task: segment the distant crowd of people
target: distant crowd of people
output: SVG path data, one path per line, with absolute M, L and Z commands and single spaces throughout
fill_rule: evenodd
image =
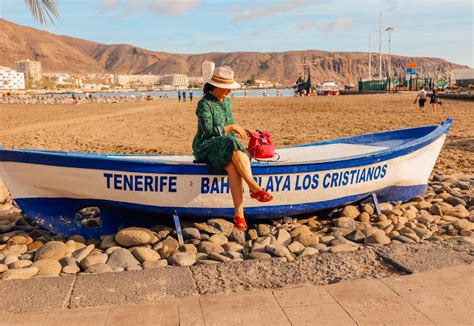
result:
M 5 93 L 0 97 L 0 104 L 66 104 L 71 105 L 87 103 L 121 103 L 128 102 L 151 101 L 168 96 L 159 96 L 145 95 L 137 96 L 133 95 L 129 96 L 115 96 L 103 95 L 93 96 L 92 94 L 76 95 L 75 94 L 69 95 L 62 95 L 58 96 L 50 95 L 20 95 Z

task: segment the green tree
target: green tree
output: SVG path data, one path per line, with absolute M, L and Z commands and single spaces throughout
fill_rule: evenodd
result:
M 25 0 L 26 5 L 30 10 L 34 18 L 43 25 L 47 25 L 48 19 L 54 24 L 54 20 L 60 18 L 59 12 L 57 7 L 56 0 Z

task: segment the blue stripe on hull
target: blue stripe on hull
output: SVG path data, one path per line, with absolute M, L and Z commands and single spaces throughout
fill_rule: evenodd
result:
M 46 228 L 54 232 L 66 235 L 81 234 L 89 238 L 97 238 L 103 234 L 115 233 L 119 227 L 136 226 L 150 226 L 162 223 L 176 210 L 180 216 L 194 218 L 206 218 L 219 217 L 232 218 L 234 212 L 232 208 L 218 208 L 214 209 L 206 208 L 160 207 L 104 200 L 59 198 L 25 198 L 27 199 L 15 199 L 27 216 Z M 265 219 L 304 214 L 335 207 L 362 199 L 371 193 L 363 193 L 327 201 L 304 204 L 257 207 L 246 208 L 245 212 L 248 219 Z M 406 201 L 416 196 L 424 194 L 427 188 L 427 184 L 412 186 L 392 186 L 376 191 L 380 202 L 395 201 Z M 84 228 L 75 220 L 75 213 L 86 207 L 99 207 L 101 211 L 102 226 L 98 228 Z

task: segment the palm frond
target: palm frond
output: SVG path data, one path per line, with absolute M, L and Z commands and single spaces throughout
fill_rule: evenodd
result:
M 34 18 L 38 21 L 43 25 L 47 25 L 48 19 L 54 24 L 54 18 L 59 19 L 60 17 L 58 9 L 56 4 L 56 0 L 25 0 L 26 5 L 30 10 Z

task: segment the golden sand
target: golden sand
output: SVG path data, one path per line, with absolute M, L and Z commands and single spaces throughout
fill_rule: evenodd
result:
M 431 113 L 431 107 L 427 104 L 427 113 L 421 113 L 413 102 L 416 93 L 294 98 L 283 97 L 263 98 L 232 98 L 235 122 L 247 128 L 268 130 L 277 146 L 286 146 L 360 134 L 440 123 L 450 116 L 455 120 L 435 169 L 443 173 L 474 173 L 474 102 L 443 100 L 443 106 L 435 113 Z M 24 148 L 109 153 L 141 153 L 186 154 L 191 153 L 191 143 L 196 130 L 195 102 L 180 103 L 175 99 L 161 99 L 153 102 L 143 103 L 66 105 L 0 105 L 0 142 L 7 148 Z

